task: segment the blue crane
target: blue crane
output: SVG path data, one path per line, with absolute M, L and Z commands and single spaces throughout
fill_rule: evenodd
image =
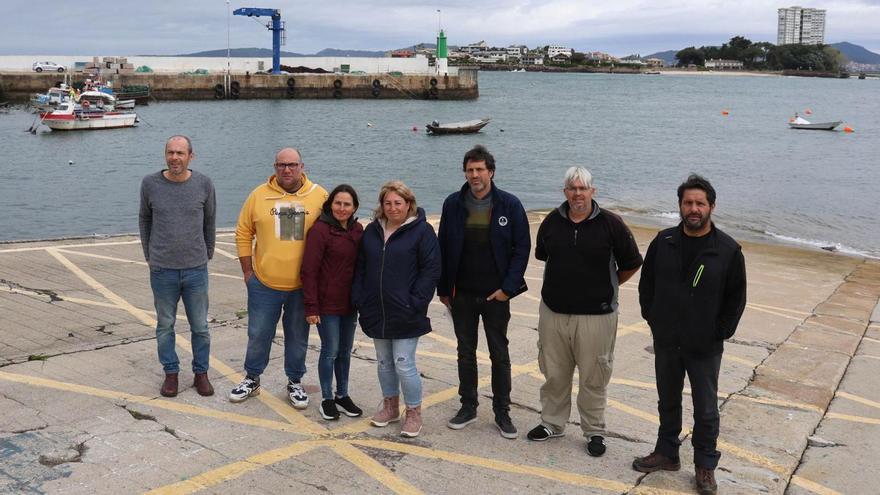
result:
M 236 15 L 251 17 L 271 17 L 272 21 L 270 26 L 267 23 L 267 28 L 273 32 L 273 61 L 272 74 L 280 74 L 280 48 L 282 44 L 282 36 L 285 29 L 281 19 L 281 14 L 279 9 L 256 8 L 238 8 L 232 12 Z

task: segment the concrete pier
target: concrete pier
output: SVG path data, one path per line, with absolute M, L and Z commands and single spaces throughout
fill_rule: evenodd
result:
M 263 99 L 319 99 L 324 98 L 469 100 L 479 97 L 478 70 L 461 69 L 457 75 L 438 76 L 419 74 L 392 75 L 387 73 L 367 74 L 298 74 L 280 75 L 233 73 L 229 82 L 224 74 L 213 73 L 208 75 L 154 73 L 116 74 L 103 76 L 103 82 L 112 82 L 114 87 L 148 85 L 154 98 L 158 100 Z M 51 73 L 0 72 L 0 90 L 9 101 L 26 101 L 35 93 L 45 92 L 48 88 L 65 80 L 65 74 Z M 66 80 L 70 83 L 81 82 L 88 76 L 73 74 Z
M 483 337 L 479 347 L 481 405 L 477 422 L 458 432 L 445 427 L 458 408 L 455 336 L 443 306 L 436 299 L 428 312 L 435 330 L 420 340 L 418 358 L 424 386 L 423 433 L 416 439 L 401 439 L 398 425 L 375 429 L 364 417 L 322 421 L 316 366 L 320 343 L 313 328 L 304 381 L 313 403 L 306 411 L 295 411 L 286 401 L 280 332 L 258 396 L 240 404 L 230 404 L 225 395 L 241 377 L 246 341 L 246 296 L 231 232 L 220 233 L 215 258 L 210 264 L 212 355 L 210 375 L 218 394 L 202 398 L 190 386 L 188 328 L 180 306 L 177 339 L 182 371 L 180 395 L 172 400 L 158 396 L 163 374 L 157 359 L 149 276 L 137 237 L 0 244 L 0 493 L 126 494 L 131 493 L 489 493 L 694 493 L 692 451 L 688 437 L 692 411 L 689 395 L 685 396 L 681 471 L 644 474 L 631 470 L 632 459 L 652 451 L 657 428 L 656 395 L 650 331 L 638 313 L 637 277 L 622 286 L 614 369 L 608 393 L 608 452 L 601 458 L 587 457 L 574 406 L 565 436 L 540 443 L 526 441 L 525 433 L 539 422 L 541 374 L 537 366 L 536 329 L 544 263 L 531 259 L 526 273 L 529 291 L 513 299 L 509 336 L 513 374 L 512 417 L 521 435 L 516 441 L 501 438 L 492 420 L 489 358 Z M 880 450 L 880 391 L 875 380 L 880 368 L 880 262 L 788 247 L 743 243 L 749 283 L 748 305 L 736 335 L 726 344 L 720 379 L 721 420 L 719 494 L 800 494 L 876 493 L 880 474 L 874 467 Z M 380 398 L 373 343 L 358 330 L 352 362 L 350 393 L 369 415 Z M 656 231 L 633 228 L 642 253 Z M 544 213 L 530 213 L 533 235 Z

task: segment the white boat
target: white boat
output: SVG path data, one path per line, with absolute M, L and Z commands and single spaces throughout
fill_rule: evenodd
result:
M 133 112 L 128 112 L 89 110 L 92 105 L 87 105 L 85 110 L 79 110 L 71 100 L 60 104 L 55 111 L 40 113 L 41 119 L 40 123 L 45 125 L 54 130 L 86 130 L 131 127 L 137 122 L 137 115 Z
M 812 123 L 796 114 L 794 115 L 796 116 L 789 120 L 789 126 L 793 129 L 816 130 L 826 130 L 830 131 L 842 124 L 842 121 L 827 122 L 819 123 Z
M 46 111 L 50 109 L 55 108 L 62 102 L 67 101 L 71 98 L 71 89 L 64 84 L 59 87 L 53 87 L 43 94 L 35 94 L 30 100 L 33 107 L 41 111 Z

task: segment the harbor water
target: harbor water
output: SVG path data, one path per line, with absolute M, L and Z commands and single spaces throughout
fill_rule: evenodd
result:
M 562 174 L 570 165 L 584 165 L 594 173 L 598 203 L 618 210 L 640 224 L 671 225 L 677 222 L 675 187 L 691 172 L 703 173 L 719 191 L 715 217 L 718 224 L 742 238 L 774 240 L 880 258 L 880 197 L 876 185 L 880 180 L 880 80 L 698 75 L 632 75 L 481 72 L 478 101 L 372 100 L 282 100 L 163 102 L 137 108 L 142 120 L 138 128 L 85 132 L 52 132 L 44 127 L 35 136 L 26 132 L 35 116 L 21 107 L 0 115 L 0 241 L 136 232 L 140 178 L 164 167 L 163 146 L 168 135 L 183 133 L 193 138 L 196 156 L 190 166 L 212 177 L 218 193 L 218 227 L 232 227 L 245 196 L 270 175 L 275 151 L 289 145 L 301 149 L 309 177 L 329 189 L 341 182 L 351 183 L 361 195 L 360 217 L 369 217 L 381 183 L 401 178 L 414 189 L 419 204 L 432 214 L 440 211 L 444 197 L 462 185 L 461 157 L 473 144 L 485 144 L 497 159 L 496 184 L 520 197 L 529 209 L 554 207 L 562 201 Z M 424 123 L 469 120 L 489 116 L 493 122 L 477 135 L 433 137 L 424 133 Z M 813 122 L 844 120 L 854 133 L 790 130 L 786 122 L 796 111 Z

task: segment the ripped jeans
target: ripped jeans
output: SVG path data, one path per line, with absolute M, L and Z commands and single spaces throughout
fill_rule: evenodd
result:
M 405 339 L 374 339 L 374 342 L 378 364 L 378 375 L 383 397 L 399 396 L 402 387 L 404 402 L 407 407 L 415 407 L 421 405 L 422 395 L 422 388 L 420 375 L 416 367 L 415 357 L 418 337 Z

